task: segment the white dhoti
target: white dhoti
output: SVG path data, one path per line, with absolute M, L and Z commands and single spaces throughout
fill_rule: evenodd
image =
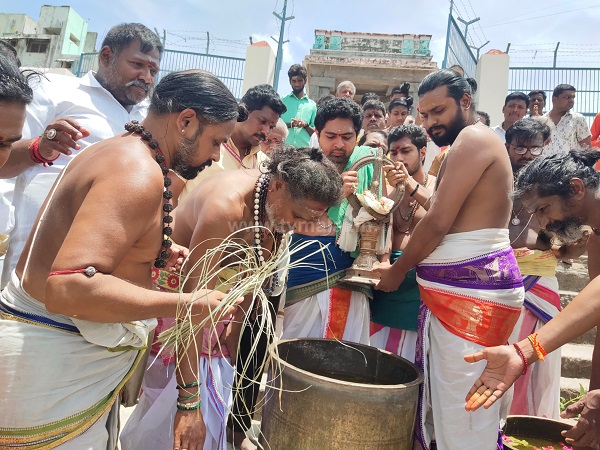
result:
M 423 305 L 419 319 L 420 333 L 416 360 L 426 374 L 420 401 L 416 437 L 423 447 L 429 449 L 432 441 L 436 442 L 438 450 L 493 450 L 497 448 L 500 420 L 507 413 L 511 395 L 506 395 L 487 410 L 465 411 L 465 397 L 485 366 L 485 360 L 475 364 L 466 363 L 463 358 L 488 346 L 505 344 L 519 316 L 524 296 L 522 280 L 506 229 L 490 229 L 447 235 L 433 252 L 416 267 Z
M 282 339 L 301 338 L 332 338 L 369 345 L 370 341 L 369 336 L 370 319 L 369 300 L 365 293 L 338 287 L 334 287 L 323 291 L 285 307 L 284 314 Z M 287 292 L 282 295 L 282 302 L 286 301 Z
M 386 326 L 377 326 L 379 324 L 371 323 L 370 345 L 377 348 L 385 350 L 402 357 L 414 363 L 418 335 L 417 331 L 399 329 Z
M 106 430 L 107 414 L 114 404 L 118 394 L 140 359 L 147 344 L 148 335 L 155 325 L 155 320 L 111 324 L 91 322 L 49 313 L 44 306 L 24 291 L 14 271 L 11 281 L 0 297 L 0 352 L 3 366 L 0 372 L 0 384 L 5 388 L 0 400 L 0 423 L 0 447 L 37 448 L 44 442 L 44 448 L 84 449 L 105 450 L 108 442 L 114 442 L 114 437 L 110 439 Z M 111 426 L 109 431 L 114 434 L 117 430 Z
M 161 358 L 151 358 L 144 378 L 140 400 L 121 434 L 120 441 L 123 450 L 166 450 L 173 448 L 174 436 L 174 422 L 178 393 L 174 373 L 175 367 L 173 362 L 165 366 Z M 228 357 L 213 357 L 201 356 L 199 364 L 201 384 L 200 397 L 202 404 L 200 411 L 206 428 L 206 435 L 203 450 L 223 450 L 227 449 L 226 434 L 226 423 L 232 401 L 232 388 L 235 370 L 231 365 Z
M 554 419 L 559 419 L 560 415 L 561 352 L 560 348 L 546 356 L 544 361 L 531 365 L 526 374 L 515 381 L 513 401 L 510 408 L 510 414 L 523 415 L 529 415 Z M 560 301 L 558 281 L 556 277 L 542 276 L 526 276 L 524 282 L 526 291 L 525 296 L 525 302 L 518 321 L 509 340 L 510 344 L 527 338 L 527 336 L 539 330 L 543 325 L 560 312 Z

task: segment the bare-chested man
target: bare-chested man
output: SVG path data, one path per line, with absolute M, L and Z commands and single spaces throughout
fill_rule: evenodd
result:
M 175 317 L 178 302 L 190 302 L 194 296 L 165 293 L 151 289 L 150 265 L 164 266 L 179 255 L 169 250 L 171 211 L 168 169 L 190 179 L 212 159 L 218 158 L 219 144 L 228 140 L 240 112 L 236 100 L 220 80 L 206 72 L 192 71 L 168 74 L 154 91 L 148 116 L 141 124 L 128 124 L 129 132 L 97 143 L 73 160 L 62 172 L 46 200 L 10 283 L 0 296 L 0 352 L 3 356 L 3 369 L 0 374 L 4 392 L 0 399 L 0 411 L 11 411 L 0 418 L 0 446 L 17 444 L 22 448 L 38 447 L 41 441 L 47 446 L 74 449 L 114 449 L 115 442 L 106 431 L 116 432 L 116 421 L 106 422 L 119 392 L 140 358 L 157 317 Z M 203 441 L 203 429 L 196 410 L 190 405 L 189 410 L 178 410 L 175 416 L 175 448 L 194 448 Z M 193 307 L 199 319 L 207 316 L 206 304 L 215 307 L 224 294 L 209 291 L 206 296 L 199 296 Z M 183 385 L 192 381 L 196 375 L 191 368 L 178 374 L 178 384 Z
M 389 183 L 394 186 L 401 181 L 405 181 L 405 195 L 399 207 L 395 210 L 392 223 L 392 252 L 382 258 L 381 266 L 388 266 L 396 261 L 406 246 L 415 227 L 424 216 L 428 208 L 435 183 L 435 177 L 428 175 L 423 168 L 427 147 L 427 138 L 424 128 L 411 124 L 392 128 L 388 137 L 389 157 L 397 163 L 397 168 L 388 172 Z M 370 345 L 389 351 L 414 362 L 417 337 L 418 316 L 420 297 L 415 270 L 411 268 L 397 291 L 388 293 L 376 290 L 370 306 L 371 312 L 371 326 Z
M 509 342 L 518 342 L 537 330 L 556 315 L 561 309 L 558 280 L 555 275 L 558 259 L 577 257 L 585 251 L 586 240 L 579 245 L 552 245 L 551 234 L 541 228 L 535 216 L 526 210 L 522 202 L 518 199 L 514 201 L 509 228 L 511 244 L 514 249 L 520 271 L 524 278 L 525 299 L 521 314 Z M 559 419 L 561 364 L 560 351 L 549 354 L 544 365 L 536 365 L 515 383 L 515 388 L 509 414 L 530 415 Z M 506 146 L 515 177 L 521 169 L 543 153 L 543 148 L 549 142 L 551 130 L 544 119 L 532 118 L 525 118 L 512 124 L 506 131 Z
M 275 151 L 262 171 L 248 170 L 224 171 L 217 177 L 212 176 L 202 181 L 193 192 L 178 205 L 173 240 L 192 249 L 183 271 L 193 279 L 201 274 L 201 268 L 191 269 L 210 250 L 225 240 L 236 230 L 240 230 L 235 236 L 236 241 L 261 252 L 266 260 L 275 246 L 272 234 L 263 235 L 257 240 L 254 228 L 258 218 L 258 224 L 281 234 L 302 225 L 315 225 L 326 214 L 327 208 L 340 200 L 342 181 L 335 167 L 319 149 L 285 147 Z M 232 404 L 232 386 L 240 387 L 234 383 L 235 365 L 240 333 L 245 313 L 253 302 L 252 296 L 248 296 L 244 303 L 225 328 L 217 326 L 217 334 L 221 334 L 221 346 L 206 331 L 200 356 L 202 413 L 207 432 L 204 450 L 226 447 L 225 433 L 227 416 Z M 251 384 L 248 378 L 256 379 L 256 389 L 239 390 L 245 395 L 252 396 L 258 394 L 258 382 L 266 349 L 267 333 L 261 330 L 257 320 L 246 321 L 244 332 L 255 333 L 254 340 L 241 340 L 240 345 L 255 344 L 257 337 L 262 342 L 255 348 L 244 349 L 251 357 L 251 367 L 243 360 L 237 359 L 237 364 L 244 366 L 245 379 L 240 380 L 243 386 Z M 168 438 L 173 431 L 160 426 L 175 409 L 175 396 L 169 403 L 156 403 L 146 411 L 145 429 L 155 429 L 154 433 L 144 432 L 144 444 L 130 450 L 162 450 L 160 441 Z M 149 367 L 146 377 L 155 381 L 160 380 L 165 388 L 173 390 L 172 367 L 165 367 L 159 358 Z M 219 281 L 214 280 L 210 287 L 225 291 L 231 287 L 231 279 L 235 277 L 232 257 L 225 254 L 219 272 Z M 244 423 L 247 412 L 233 409 L 232 422 L 241 422 L 238 427 L 248 429 L 251 425 Z M 285 276 L 281 274 L 280 279 L 272 280 L 274 290 L 269 293 L 276 296 L 283 287 Z M 196 282 L 187 282 L 183 287 L 184 292 L 194 288 Z M 251 409 L 255 399 L 245 398 L 245 405 Z M 250 442 L 240 443 L 242 448 L 249 448 Z
M 507 227 L 511 209 L 512 171 L 502 142 L 488 127 L 479 123 L 472 101 L 471 84 L 452 70 L 441 70 L 428 75 L 422 82 L 418 91 L 423 124 L 437 146 L 453 145 L 441 169 L 436 190 L 429 211 L 416 227 L 403 253 L 390 268 L 382 270 L 382 279 L 377 287 L 385 291 L 396 290 L 409 270 L 416 266 L 422 301 L 428 310 L 422 311 L 419 323 L 423 346 L 419 352 L 426 379 L 421 398 L 417 437 L 423 448 L 429 448 L 434 439 L 439 450 L 484 450 L 496 448 L 501 411 L 499 404 L 481 414 L 471 415 L 464 410 L 464 394 L 478 377 L 482 367 L 474 367 L 462 360 L 465 355 L 490 343 L 506 343 L 519 315 L 524 296 L 522 281 L 510 242 Z

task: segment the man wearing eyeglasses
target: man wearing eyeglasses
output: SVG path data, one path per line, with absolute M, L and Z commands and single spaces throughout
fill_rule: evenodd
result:
M 564 259 L 577 257 L 585 251 L 586 242 L 579 242 L 573 245 L 562 245 L 554 239 L 553 233 L 541 229 L 535 215 L 528 212 L 520 201 L 514 201 L 509 226 L 509 235 L 522 276 L 525 289 L 525 299 L 519 319 L 509 340 L 510 344 L 516 342 L 533 333 L 556 315 L 561 309 L 558 283 L 555 273 L 558 261 Z M 559 352 L 553 352 L 547 356 L 544 364 L 533 365 L 530 370 L 515 383 L 514 395 L 509 414 L 538 416 L 559 419 L 561 357 Z M 545 146 L 550 140 L 551 130 L 545 121 L 538 118 L 527 117 L 516 122 L 506 130 L 506 146 L 515 177 L 519 171 L 537 157 L 546 152 Z
M 576 92 L 576 88 L 568 84 L 560 84 L 554 89 L 552 99 L 552 109 L 543 116 L 551 119 L 555 126 L 552 131 L 550 142 L 544 153 L 546 155 L 563 154 L 573 150 L 583 149 L 591 147 L 591 133 L 586 121 L 582 114 L 572 111 L 574 104 Z

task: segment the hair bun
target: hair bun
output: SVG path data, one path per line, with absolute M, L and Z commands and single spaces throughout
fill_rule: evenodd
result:
M 405 99 L 407 106 L 409 110 L 412 108 L 414 101 L 413 97 L 411 96 L 407 96 Z
M 473 96 L 476 92 L 478 88 L 478 85 L 475 79 L 471 78 L 465 78 L 465 79 L 470 86 L 471 88 L 471 93 Z
M 314 161 L 319 162 L 323 161 L 324 154 L 323 153 L 319 148 L 311 148 L 309 154 L 310 159 Z
M 238 115 L 237 122 L 243 122 L 247 120 L 248 118 L 249 113 L 247 108 L 245 104 L 244 103 L 240 103 L 238 107 Z

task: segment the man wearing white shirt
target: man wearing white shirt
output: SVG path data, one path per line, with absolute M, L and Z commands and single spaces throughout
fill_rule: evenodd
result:
M 555 126 L 552 131 L 550 142 L 544 149 L 544 156 L 567 153 L 571 150 L 585 149 L 591 147 L 591 133 L 586 121 L 582 114 L 572 111 L 574 104 L 576 88 L 567 84 L 560 84 L 554 88 L 552 99 L 552 109 L 543 117 L 549 117 Z
M 5 178 L 17 177 L 13 199 L 16 222 L 10 237 L 9 247 L 2 275 L 2 287 L 7 284 L 34 223 L 39 210 L 58 174 L 73 157 L 89 145 L 124 132 L 124 124 L 132 120 L 142 121 L 146 114 L 147 104 L 145 100 L 149 91 L 154 85 L 163 48 L 156 34 L 143 25 L 133 23 L 114 26 L 107 34 L 99 54 L 99 70 L 95 73 L 91 71 L 82 78 L 78 78 L 49 74 L 34 85 L 34 99 L 27 109 L 27 116 L 22 135 L 24 139 L 14 144 L 11 156 L 6 164 L 0 171 L 0 177 Z
M 528 96 L 522 92 L 511 92 L 505 99 L 505 103 L 502 110 L 504 117 L 504 121 L 499 125 L 492 127 L 492 129 L 505 143 L 505 134 L 507 129 L 516 122 L 521 119 L 526 115 L 530 101 Z

